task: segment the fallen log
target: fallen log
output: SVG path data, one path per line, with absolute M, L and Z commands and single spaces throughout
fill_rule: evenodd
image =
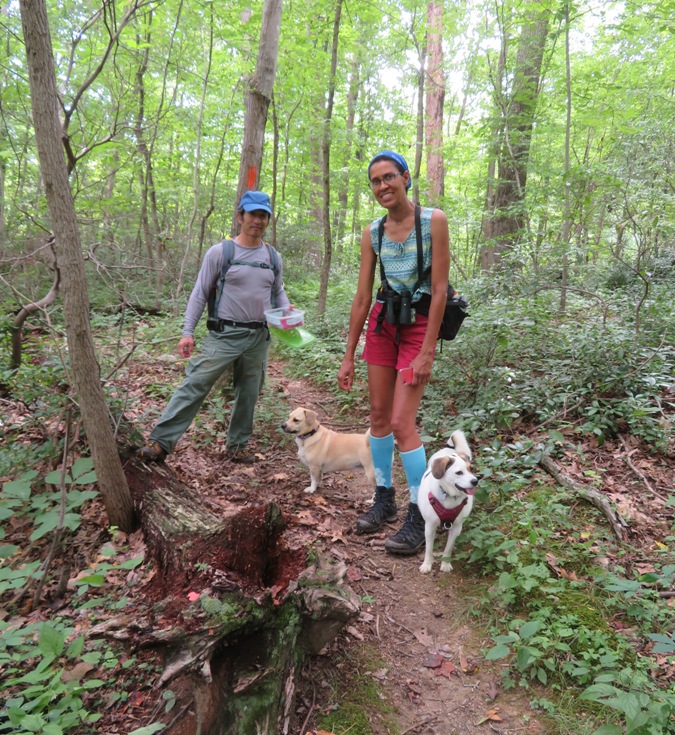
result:
M 147 604 L 142 614 L 114 618 L 91 631 L 125 641 L 133 648 L 157 649 L 163 660 L 163 670 L 157 684 L 186 693 L 178 720 L 167 725 L 166 735 L 196 732 L 206 735 L 255 735 L 294 732 L 295 680 L 307 657 L 318 652 L 360 613 L 359 599 L 345 583 L 346 565 L 320 560 L 308 565 L 306 543 L 296 543 L 280 508 L 273 502 L 224 503 L 217 508 L 210 508 L 165 465 L 146 465 L 130 459 L 124 468 L 138 509 L 146 543 L 158 570 L 142 594 Z
M 606 497 L 601 493 L 585 486 L 578 482 L 565 472 L 547 455 L 543 455 L 540 461 L 541 466 L 563 487 L 575 493 L 598 508 L 606 517 L 614 534 L 618 540 L 624 541 L 628 531 L 628 524 L 610 504 Z

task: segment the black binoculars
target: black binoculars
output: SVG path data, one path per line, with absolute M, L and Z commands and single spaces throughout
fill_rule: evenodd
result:
M 387 323 L 399 325 L 409 325 L 414 323 L 414 319 L 411 304 L 411 295 L 409 291 L 404 291 L 400 294 L 394 290 L 389 289 L 385 291 L 385 319 Z

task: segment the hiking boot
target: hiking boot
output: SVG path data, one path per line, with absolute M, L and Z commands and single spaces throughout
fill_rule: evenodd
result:
M 376 531 L 386 523 L 395 521 L 397 518 L 397 507 L 395 501 L 395 491 L 393 487 L 388 488 L 381 486 L 376 486 L 374 505 L 365 513 L 358 518 L 356 525 L 356 533 L 361 534 L 370 534 Z
M 151 441 L 145 446 L 136 451 L 136 456 L 144 461 L 155 462 L 163 462 L 167 456 L 168 452 L 162 448 L 160 444 L 155 441 Z
M 401 555 L 411 555 L 416 553 L 425 543 L 425 522 L 417 504 L 409 503 L 407 515 L 404 523 L 400 530 L 393 536 L 385 541 L 385 550 L 390 553 Z
M 256 459 L 254 455 L 248 452 L 245 446 L 234 446 L 226 450 L 225 457 L 232 462 L 245 465 L 251 465 L 255 463 Z

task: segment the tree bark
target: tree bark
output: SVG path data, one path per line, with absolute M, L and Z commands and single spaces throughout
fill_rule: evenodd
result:
M 167 735 L 200 732 L 204 735 L 279 735 L 298 732 L 298 724 L 292 721 L 296 675 L 308 655 L 316 654 L 360 613 L 360 601 L 345 582 L 346 567 L 343 563 L 329 564 L 324 558 L 308 568 L 306 543 L 296 537 L 276 504 L 220 504 L 217 515 L 206 508 L 201 498 L 181 482 L 168 467 L 160 465 L 148 466 L 131 459 L 126 465 L 129 483 L 141 512 L 142 525 L 149 550 L 157 566 L 157 572 L 142 596 L 151 602 L 143 615 L 119 616 L 97 626 L 91 633 L 132 642 L 135 647 L 151 647 L 162 652 L 165 665 L 158 683 L 182 691 L 189 690 L 192 701 L 184 714 L 166 730 Z
M 624 541 L 628 531 L 628 524 L 611 506 L 608 500 L 601 492 L 588 488 L 574 480 L 571 476 L 560 469 L 548 456 L 544 455 L 540 461 L 541 466 L 563 487 L 575 493 L 598 508 L 606 517 L 614 534 L 619 541 Z
M 330 213 L 330 196 L 331 192 L 330 165 L 331 133 L 332 115 L 336 83 L 337 57 L 339 41 L 339 35 L 342 5 L 342 0 L 337 0 L 335 9 L 333 29 L 333 37 L 331 55 L 331 65 L 328 94 L 326 104 L 323 135 L 322 140 L 322 173 L 323 207 L 322 217 L 323 221 L 323 235 L 324 245 L 320 277 L 320 285 L 317 308 L 317 315 L 321 316 L 325 313 L 327 297 L 327 291 L 332 258 L 332 243 Z
M 542 61 L 548 32 L 548 20 L 550 12 L 542 0 L 529 0 L 528 11 L 519 40 L 517 57 L 515 62 L 513 87 L 504 114 L 505 121 L 500 146 L 497 168 L 497 184 L 484 225 L 484 238 L 489 241 L 484 246 L 481 256 L 481 264 L 485 270 L 495 264 L 500 255 L 512 248 L 519 238 L 526 223 L 525 192 L 530 145 L 535 115 Z
M 268 111 L 273 91 L 278 53 L 282 10 L 282 0 L 265 0 L 264 4 L 259 48 L 255 73 L 250 81 L 245 103 L 244 135 L 233 218 L 232 235 L 236 235 L 238 231 L 238 224 L 236 208 L 240 198 L 247 189 L 257 189 L 259 181 L 263 154 L 263 143 Z
M 442 38 L 443 32 L 443 6 L 432 0 L 428 3 L 427 21 L 428 25 L 427 38 L 426 112 L 426 139 L 427 177 L 430 188 L 428 194 L 430 204 L 436 206 L 444 193 L 443 125 L 443 113 L 445 94 L 445 82 L 443 64 Z
M 121 465 L 105 399 L 99 377 L 99 370 L 91 331 L 86 277 L 79 233 L 62 142 L 53 56 L 45 0 L 21 0 L 20 6 L 29 75 L 36 143 L 55 240 L 56 249 L 63 289 L 64 312 L 74 388 L 78 399 L 99 485 L 109 522 L 125 531 L 134 529 L 134 510 L 130 492 Z

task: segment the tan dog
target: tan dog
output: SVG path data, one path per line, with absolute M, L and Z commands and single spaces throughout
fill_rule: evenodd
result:
M 281 428 L 287 433 L 294 435 L 298 449 L 298 458 L 310 469 L 311 485 L 304 490 L 305 493 L 314 493 L 320 485 L 323 473 L 362 467 L 371 486 L 375 487 L 375 478 L 370 449 L 370 431 L 363 434 L 350 433 L 342 435 L 319 424 L 317 412 L 303 408 L 297 408 L 290 413 L 288 420 Z

